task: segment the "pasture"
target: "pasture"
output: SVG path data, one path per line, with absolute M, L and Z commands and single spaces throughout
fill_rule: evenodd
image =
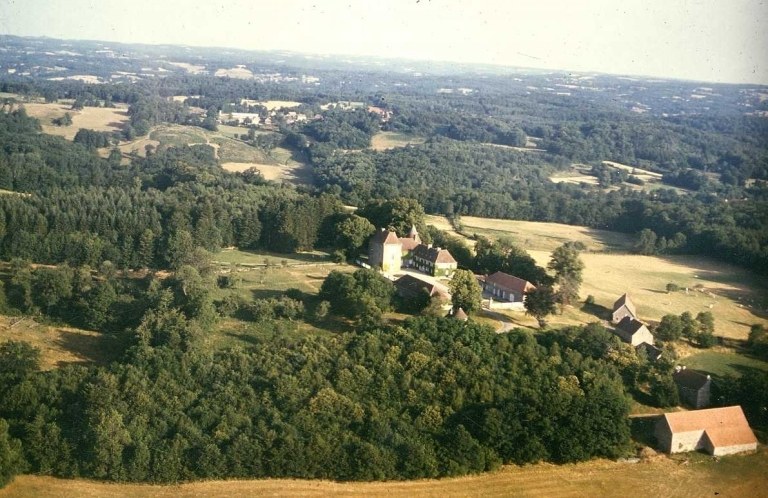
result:
M 55 497 L 63 496 L 96 497 L 212 497 L 247 496 L 313 497 L 320 496 L 357 497 L 509 497 L 574 497 L 581 496 L 688 497 L 718 496 L 756 498 L 768 497 L 765 470 L 768 466 L 768 455 L 763 447 L 757 454 L 725 457 L 714 459 L 699 454 L 652 457 L 636 463 L 599 460 L 567 465 L 539 464 L 523 466 L 505 466 L 494 472 L 456 478 L 419 480 L 398 482 L 336 482 L 320 480 L 277 479 L 212 481 L 163 486 L 139 484 L 114 484 L 79 479 L 75 480 L 38 476 L 19 476 L 0 493 L 0 498 Z
M 701 311 L 711 311 L 715 317 L 716 335 L 739 340 L 746 339 L 751 325 L 757 323 L 768 325 L 768 287 L 764 280 L 744 269 L 699 256 L 647 256 L 628 254 L 633 244 L 633 238 L 625 234 L 559 224 L 462 217 L 463 233 L 483 235 L 495 239 L 507 236 L 530 253 L 540 266 L 545 266 L 549 262 L 551 251 L 566 241 L 581 241 L 588 249 L 580 254 L 585 266 L 580 294 L 582 299 L 590 295 L 594 296 L 596 304 L 607 312 L 618 297 L 625 292 L 629 293 L 638 310 L 639 318 L 648 321 L 659 321 L 664 314 L 679 314 L 689 310 L 694 316 Z M 550 323 L 554 325 L 594 321 L 600 317 L 575 308 L 568 308 L 565 314 L 551 317 Z M 533 321 L 521 312 L 507 314 L 520 326 L 535 326 Z M 443 217 L 430 216 L 426 222 L 444 230 L 450 230 L 451 226 Z M 683 290 L 667 293 L 667 283 L 674 283 Z
M 410 145 L 418 145 L 425 142 L 424 138 L 418 136 L 395 132 L 381 131 L 374 135 L 371 140 L 371 149 L 378 151 L 382 151 L 400 147 L 404 147 Z

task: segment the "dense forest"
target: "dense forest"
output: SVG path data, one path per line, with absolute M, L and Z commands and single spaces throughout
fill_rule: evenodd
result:
M 51 55 L 25 49 L 55 42 L 9 38 L 3 64 L 19 63 L 22 53 L 37 64 L 30 74 L 0 75 L 0 91 L 7 93 L 0 114 L 0 312 L 98 331 L 115 339 L 119 351 L 111 363 L 40 370 L 40 352 L 24 342 L 0 342 L 0 486 L 17 472 L 126 481 L 176 482 L 193 479 L 282 476 L 358 480 L 439 477 L 485 471 L 506 463 L 567 462 L 632 454 L 628 419 L 630 395 L 641 393 L 656 407 L 676 404 L 670 374 L 674 357 L 653 364 L 598 324 L 532 333 L 520 330 L 498 335 L 486 326 L 436 316 L 429 303 L 398 302 L 390 283 L 371 271 L 331 272 L 316 297 L 294 290 L 264 299 L 214 298 L 215 292 L 233 284 L 214 270 L 213 255 L 225 246 L 282 253 L 322 249 L 338 262 L 355 260 L 376 228 L 390 227 L 403 233 L 415 224 L 425 240 L 450 248 L 462 268 L 481 273 L 508 271 L 547 287 L 554 279 L 520 247 L 480 238 L 474 252 L 450 236 L 423 224 L 423 213 L 443 214 L 456 221 L 463 215 L 558 222 L 638 234 L 638 252 L 703 254 L 768 275 L 768 120 L 742 111 L 766 106 L 752 98 L 753 88 L 718 87 L 719 103 L 708 113 L 699 98 L 685 104 L 669 96 L 698 91 L 693 83 L 629 85 L 603 75 L 576 81 L 570 75 L 436 74 L 377 70 L 322 65 L 267 55 L 246 64 L 255 77 L 245 80 L 188 73 L 160 58 L 151 74 L 142 69 L 158 49 L 126 46 L 122 57 L 99 57 L 88 42 L 68 70 L 99 76 L 103 84 L 50 80 Z M 267 133 L 252 126 L 237 140 L 265 152 L 278 145 L 307 159 L 313 182 L 298 186 L 268 181 L 256 170 L 227 174 L 213 146 L 198 144 L 164 146 L 127 157 L 114 144 L 146 136 L 159 124 L 170 123 L 216 130 L 219 112 L 266 112 L 243 100 L 293 99 L 306 120 L 287 121 L 279 114 Z M 72 102 L 73 108 L 126 104 L 128 122 L 116 133 L 79 129 L 72 141 L 42 133 L 41 123 L 26 113 L 23 101 Z M 221 319 L 255 322 L 272 331 L 243 348 L 211 348 L 208 339 Z M 742 402 L 752 423 L 766 427 L 763 401 L 749 395 L 766 379 L 746 376 L 720 393 L 719 403 Z M 628 185 L 633 175 L 614 173 L 600 163 L 604 160 L 624 162 L 661 174 L 666 188 L 637 190 Z M 293 319 L 322 323 L 329 313 L 348 323 L 347 330 L 299 337 L 280 333 Z M 574 162 L 588 164 L 602 186 L 553 183 L 550 175 L 569 169 Z M 418 144 L 378 151 L 370 149 L 373 137 L 384 130 L 422 138 Z M 220 57 L 203 49 L 197 62 L 208 71 L 241 63 L 239 51 Z M 381 314 L 392 309 L 416 315 L 397 324 L 386 323 Z M 760 328 L 749 341 L 762 353 L 766 336 Z M 139 75 L 136 81 L 112 81 L 117 71 Z M 630 109 L 641 99 L 651 111 L 640 114 Z M 704 315 L 688 320 L 693 328 L 708 322 Z M 567 97 L 546 89 L 568 84 Z M 389 118 L 368 110 L 367 105 L 387 110 Z M 343 100 L 356 106 L 328 106 Z

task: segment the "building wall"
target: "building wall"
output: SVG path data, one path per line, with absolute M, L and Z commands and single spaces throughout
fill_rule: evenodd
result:
M 670 453 L 675 453 L 693 451 L 706 447 L 705 446 L 704 430 L 697 430 L 688 432 L 673 434 L 671 440 Z
M 614 321 L 612 322 L 617 323 L 622 320 L 625 316 L 629 316 L 634 318 L 634 316 L 624 304 L 618 310 L 614 311 L 612 316 Z
M 382 271 L 389 273 L 399 271 L 402 265 L 402 254 L 400 245 L 390 244 L 383 244 L 383 259 L 381 265 Z
M 374 268 L 381 268 L 383 260 L 383 244 L 375 243 L 371 242 L 369 246 L 369 264 Z
M 663 416 L 657 423 L 654 432 L 657 441 L 657 445 L 659 449 L 667 453 L 671 453 L 671 432 Z
M 710 387 L 711 381 L 707 381 L 707 383 L 699 389 L 696 389 L 680 386 L 678 390 L 680 397 L 684 404 L 686 404 L 695 408 L 703 408 L 710 405 Z
M 434 267 L 433 276 L 438 276 L 449 277 L 455 272 L 456 268 L 456 264 L 450 263 L 437 263 Z
M 751 451 L 756 451 L 757 447 L 757 443 L 749 443 L 751 444 L 736 445 L 713 448 L 709 444 L 707 450 L 714 456 L 720 456 L 733 454 Z

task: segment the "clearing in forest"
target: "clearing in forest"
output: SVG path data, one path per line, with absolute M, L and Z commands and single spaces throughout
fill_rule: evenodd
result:
M 717 495 L 740 498 L 768 498 L 765 474 L 768 458 L 764 448 L 756 454 L 728 456 L 715 459 L 699 454 L 682 454 L 671 457 L 659 455 L 638 463 L 598 460 L 566 465 L 540 464 L 521 466 L 510 465 L 493 472 L 463 477 L 395 482 L 334 482 L 322 480 L 279 479 L 212 481 L 163 486 L 142 484 L 114 484 L 78 479 L 61 479 L 39 476 L 19 476 L 0 493 L 0 497 L 39 498 L 67 496 L 152 497 L 187 497 L 272 496 L 291 497 L 324 496 L 351 497 L 414 497 L 421 498 L 537 496 L 558 497 L 593 496 L 675 497 L 688 498 Z
M 110 132 L 120 131 L 128 121 L 127 106 L 118 104 L 113 108 L 84 107 L 80 110 L 71 110 L 71 102 L 59 103 L 23 103 L 28 115 L 39 119 L 44 133 L 61 136 L 71 141 L 79 129 L 83 128 L 97 131 Z M 68 126 L 55 126 L 52 121 L 57 118 L 63 117 L 68 112 L 72 118 L 72 124 Z
M 413 135 L 395 132 L 383 131 L 374 135 L 371 140 L 371 149 L 378 151 L 388 150 L 395 148 L 404 147 L 410 145 L 417 145 L 425 143 L 425 138 Z
M 251 145 L 234 137 L 233 127 L 223 127 L 218 131 L 211 131 L 191 126 L 170 124 L 156 126 L 149 135 L 150 143 L 159 147 L 205 144 L 213 147 L 223 169 L 232 172 L 244 171 L 253 167 L 257 169 L 269 180 L 306 184 L 311 182 L 311 169 L 299 154 L 282 147 L 276 147 L 268 151 Z M 143 143 L 132 142 L 119 146 L 123 152 L 137 151 L 139 155 L 144 156 Z M 248 130 L 235 128 L 235 130 Z
M 120 351 L 120 346 L 114 335 L 106 334 L 69 327 L 53 326 L 37 323 L 30 317 L 4 316 L 0 315 L 0 343 L 10 340 L 27 342 L 41 350 L 41 369 L 49 370 L 71 364 L 89 364 L 94 363 L 104 365 L 117 358 Z

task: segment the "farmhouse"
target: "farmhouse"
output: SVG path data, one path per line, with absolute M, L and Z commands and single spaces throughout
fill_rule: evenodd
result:
M 703 449 L 713 456 L 718 456 L 757 450 L 757 440 L 748 423 L 740 406 L 726 407 L 664 414 L 656 425 L 655 433 L 660 449 L 669 453 L 675 453 L 693 451 Z
M 412 251 L 412 265 L 419 270 L 430 275 L 441 277 L 450 278 L 457 268 L 457 262 L 447 249 L 443 249 L 429 245 L 420 244 Z
M 398 295 L 405 299 L 417 299 L 426 296 L 429 298 L 437 298 L 442 304 L 450 300 L 450 295 L 444 286 L 422 280 L 410 274 L 406 274 L 399 278 L 394 282 Z
M 683 403 L 694 408 L 703 408 L 709 405 L 710 399 L 711 376 L 685 367 L 677 366 L 673 374 L 673 378 L 678 390 L 679 396 Z
M 619 323 L 624 317 L 637 318 L 636 307 L 627 294 L 625 293 L 615 301 L 612 310 L 612 323 Z
M 412 227 L 407 237 L 398 237 L 394 231 L 382 229 L 372 237 L 369 243 L 369 263 L 372 267 L 381 269 L 384 273 L 391 273 L 400 269 L 402 265 L 415 268 L 425 273 L 435 276 L 450 278 L 457 268 L 457 263 L 448 250 L 434 247 L 423 244 L 421 239 L 415 227 Z
M 536 288 L 535 286 L 526 280 L 498 271 L 490 275 L 477 277 L 485 293 L 490 295 L 492 299 L 498 300 L 510 303 L 517 303 L 522 308 L 525 297 L 525 293 Z
M 654 340 L 653 336 L 645 324 L 640 321 L 625 315 L 625 317 L 616 325 L 615 332 L 623 341 L 632 345 L 633 346 L 637 346 L 643 343 L 647 343 L 653 345 Z

